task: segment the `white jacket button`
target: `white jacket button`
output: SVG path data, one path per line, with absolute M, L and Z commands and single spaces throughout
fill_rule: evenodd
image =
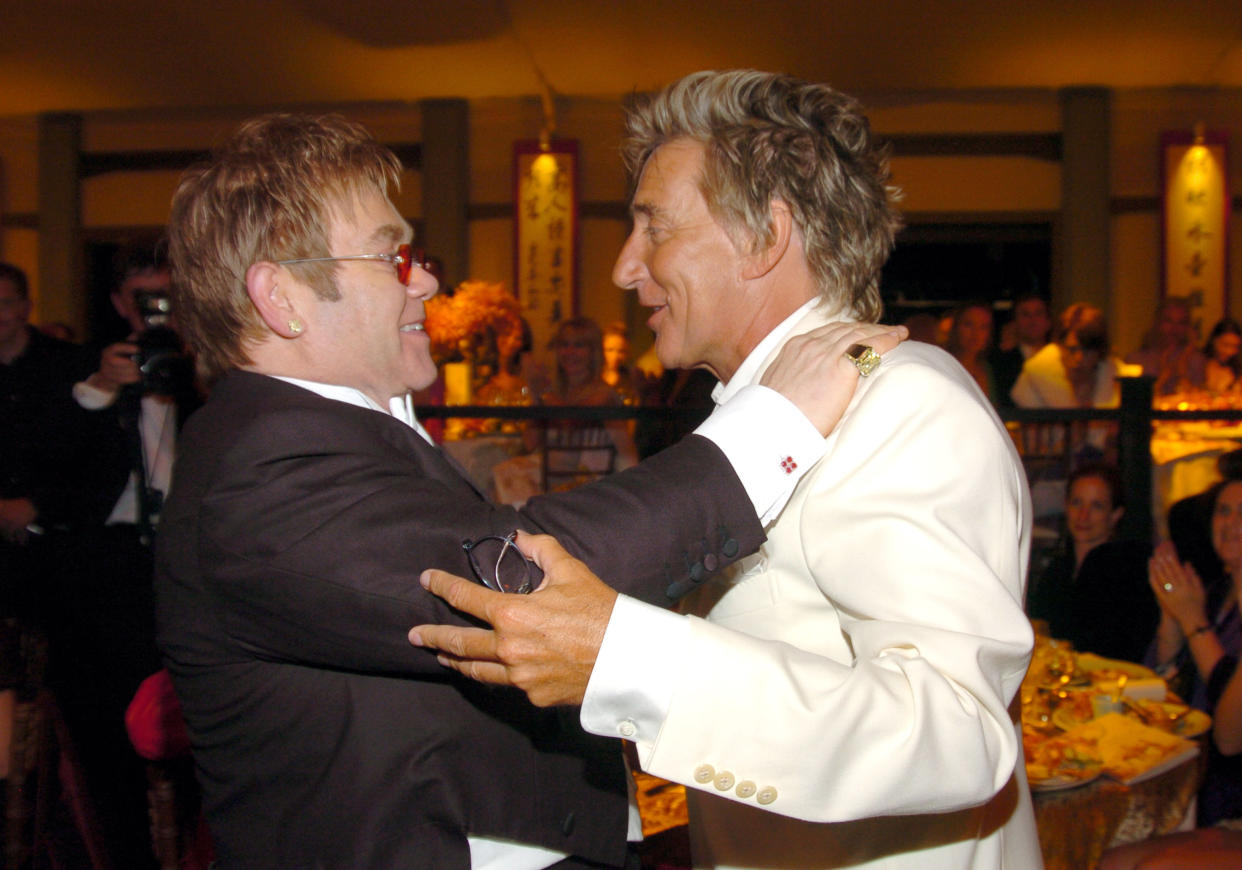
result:
M 717 789 L 723 791 L 729 791 L 734 785 L 735 781 L 735 777 L 730 771 L 721 771 L 716 776 L 714 780 L 714 784 Z
M 633 738 L 637 731 L 636 724 L 631 720 L 626 719 L 619 724 L 619 732 L 622 737 L 627 738 Z
M 693 775 L 695 782 L 702 784 L 706 784 L 713 781 L 715 777 L 715 770 L 711 765 L 703 764 L 696 768 Z
M 777 797 L 777 792 L 775 788 L 768 786 L 759 790 L 756 796 L 756 801 L 761 805 L 768 805 L 774 802 Z
M 739 798 L 750 798 L 756 793 L 757 787 L 755 783 L 749 780 L 745 780 L 738 783 L 735 791 Z

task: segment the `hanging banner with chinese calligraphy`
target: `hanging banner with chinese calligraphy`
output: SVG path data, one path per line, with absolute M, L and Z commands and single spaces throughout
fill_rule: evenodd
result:
M 1227 315 L 1228 253 L 1230 199 L 1227 182 L 1227 142 L 1224 132 L 1169 131 L 1162 134 L 1163 216 L 1163 295 L 1187 298 L 1191 302 L 1193 320 L 1197 323 L 1201 339 L 1219 319 Z
M 553 141 L 548 150 L 542 150 L 537 141 L 520 141 L 514 145 L 515 217 L 515 285 L 523 314 L 531 328 L 533 345 L 537 355 L 547 346 L 557 321 L 576 315 L 579 247 L 578 228 L 578 144 L 576 140 Z

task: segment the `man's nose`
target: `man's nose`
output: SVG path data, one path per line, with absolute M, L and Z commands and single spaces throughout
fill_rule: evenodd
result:
M 420 299 L 424 301 L 428 300 L 435 296 L 439 288 L 439 283 L 436 277 L 422 268 L 416 267 L 411 270 L 410 277 L 407 287 L 407 293 L 411 298 Z
M 612 272 L 612 279 L 615 285 L 623 289 L 635 289 L 646 272 L 640 253 L 640 248 L 636 233 L 631 233 L 620 251 Z

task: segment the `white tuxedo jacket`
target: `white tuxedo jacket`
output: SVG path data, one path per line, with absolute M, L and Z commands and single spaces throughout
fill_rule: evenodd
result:
M 691 836 L 696 866 L 724 868 L 1039 868 L 1042 864 L 1022 762 L 1019 724 L 1010 712 L 1034 642 L 1023 608 L 1023 583 L 1029 544 L 1030 501 L 1024 474 L 1010 438 L 973 380 L 948 354 L 929 345 L 909 341 L 885 356 L 875 374 L 861 380 L 856 396 L 830 438 L 827 455 L 801 481 L 758 555 L 750 557 L 705 621 L 692 618 L 692 652 L 656 741 L 640 748 L 648 772 L 690 785 Z M 818 307 L 793 329 L 796 335 L 826 321 Z

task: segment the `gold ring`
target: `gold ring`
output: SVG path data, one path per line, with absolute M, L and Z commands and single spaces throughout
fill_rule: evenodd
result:
M 1163 588 L 1165 592 L 1171 592 L 1173 588 L 1173 584 L 1168 582 L 1163 583 Z
M 860 375 L 865 377 L 871 374 L 881 363 L 881 358 L 870 345 L 854 344 L 844 354 L 855 366 L 858 370 Z

